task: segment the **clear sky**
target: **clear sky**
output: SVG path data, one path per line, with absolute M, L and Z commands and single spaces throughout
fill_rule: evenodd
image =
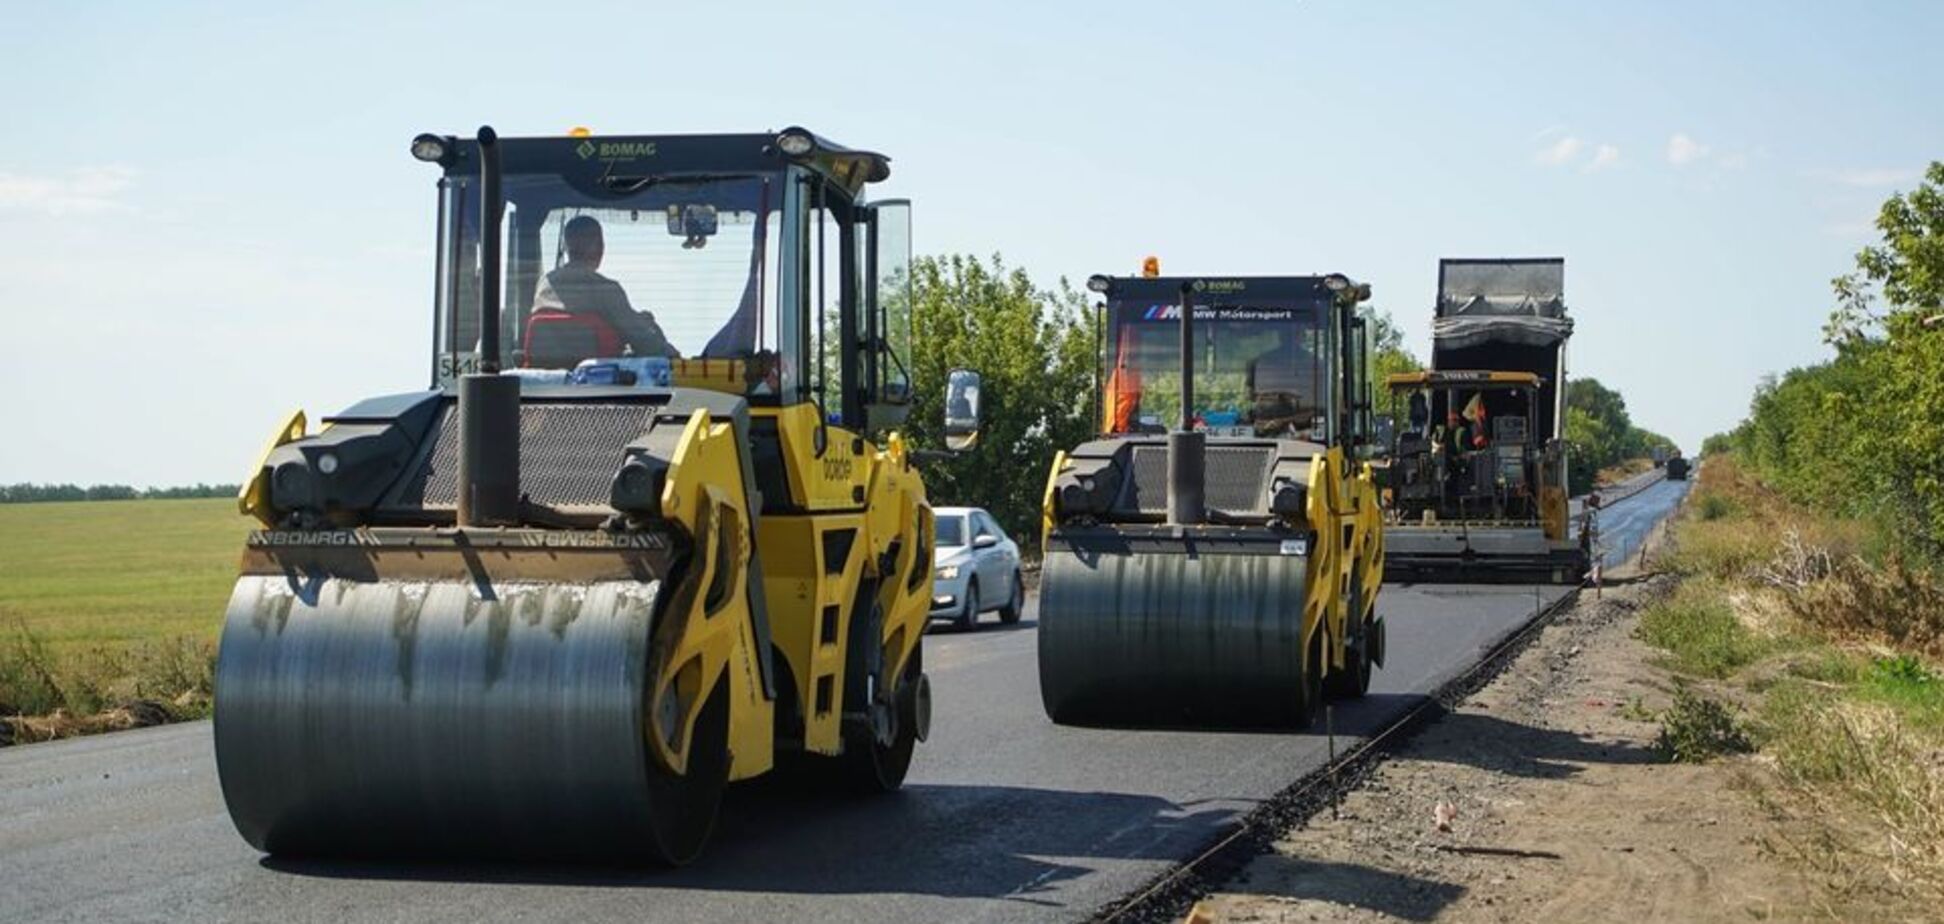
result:
M 0 481 L 237 481 L 284 411 L 333 412 L 362 396 L 422 387 L 428 378 L 434 174 L 405 150 L 415 132 L 554 134 L 581 123 L 614 134 L 768 130 L 798 122 L 840 142 L 891 154 L 894 178 L 878 192 L 915 199 L 917 251 L 999 253 L 1044 280 L 1134 270 L 1152 252 L 1171 274 L 1341 272 L 1369 281 L 1424 355 L 1439 256 L 1564 255 L 1575 371 L 1622 389 L 1636 420 L 1688 446 L 1738 420 L 1760 375 L 1819 360 L 1830 277 L 1847 270 L 1880 201 L 1944 153 L 1944 4 L 1714 3 L 1337 3 L 806 4 L 802 3 L 387 3 L 327 12 L 271 3 L 71 3 L 10 6 L 0 41 Z

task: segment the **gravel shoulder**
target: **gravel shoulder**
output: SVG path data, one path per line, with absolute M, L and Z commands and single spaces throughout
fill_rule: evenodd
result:
M 1491 683 L 1426 728 L 1344 796 L 1335 819 L 1327 810 L 1285 836 L 1189 915 L 1193 921 L 1612 921 L 1675 920 L 1712 922 L 1841 917 L 1825 907 L 1816 886 L 1774 851 L 1776 823 L 1747 792 L 1748 764 L 1732 761 L 1698 765 L 1663 763 L 1652 747 L 1660 728 L 1654 717 L 1671 702 L 1673 683 L 1633 633 L 1640 611 L 1673 588 L 1670 577 L 1623 578 L 1600 594 L 1587 591 L 1572 610 L 1562 614 Z

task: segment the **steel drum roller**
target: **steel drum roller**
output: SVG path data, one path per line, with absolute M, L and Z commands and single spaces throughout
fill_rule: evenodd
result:
M 1308 559 L 1303 555 L 1189 554 L 1185 550 L 1079 551 L 1069 548 L 1048 551 L 1042 576 L 1039 636 L 1039 669 L 1043 703 L 1050 717 L 1060 723 L 1287 723 L 1299 720 L 1304 675 L 1301 631 Z
M 653 846 L 657 812 L 673 812 L 646 747 L 645 689 L 650 631 L 660 581 L 573 584 L 504 583 L 485 601 L 471 582 L 316 579 L 304 587 L 283 576 L 245 576 L 233 590 L 221 641 L 214 729 L 220 779 L 231 816 L 248 843 L 268 852 L 320 854 L 400 850 L 432 845 L 472 852 L 642 851 Z

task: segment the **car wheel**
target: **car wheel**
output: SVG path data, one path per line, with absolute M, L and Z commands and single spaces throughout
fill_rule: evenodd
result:
M 1025 593 L 1023 585 L 1023 580 L 1019 571 L 1015 570 L 1011 583 L 1011 595 L 1006 605 L 1001 608 L 999 612 L 1002 624 L 1011 625 L 1016 624 L 1020 621 L 1023 611 Z
M 970 630 L 975 628 L 978 620 L 980 603 L 977 582 L 974 578 L 968 582 L 963 603 L 963 610 L 955 622 L 956 626 L 961 629 Z

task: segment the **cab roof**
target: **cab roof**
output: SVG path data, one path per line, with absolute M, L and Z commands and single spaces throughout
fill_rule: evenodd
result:
M 1179 300 L 1183 286 L 1188 286 L 1198 304 L 1226 301 L 1308 301 L 1332 298 L 1335 294 L 1326 283 L 1327 276 L 1196 276 L 1118 277 L 1100 276 L 1090 280 L 1090 287 L 1103 280 L 1107 288 L 1103 295 L 1116 300 L 1167 302 Z M 1352 285 L 1356 285 L 1345 277 L 1337 276 Z
M 851 149 L 795 126 L 776 132 L 749 134 L 577 135 L 498 138 L 504 174 L 548 174 L 596 180 L 604 176 L 761 172 L 797 164 L 824 175 L 854 195 L 865 185 L 889 178 L 889 158 L 876 152 Z M 475 138 L 451 139 L 449 155 L 441 162 L 447 176 L 475 176 L 479 173 L 478 144 Z M 778 148 L 777 139 L 786 134 L 805 134 L 813 140 L 809 152 L 788 156 Z
M 1543 381 L 1540 376 L 1529 372 L 1466 370 L 1422 370 L 1413 372 L 1391 374 L 1385 379 L 1389 388 L 1412 387 L 1466 386 L 1475 388 L 1486 387 L 1538 387 Z

